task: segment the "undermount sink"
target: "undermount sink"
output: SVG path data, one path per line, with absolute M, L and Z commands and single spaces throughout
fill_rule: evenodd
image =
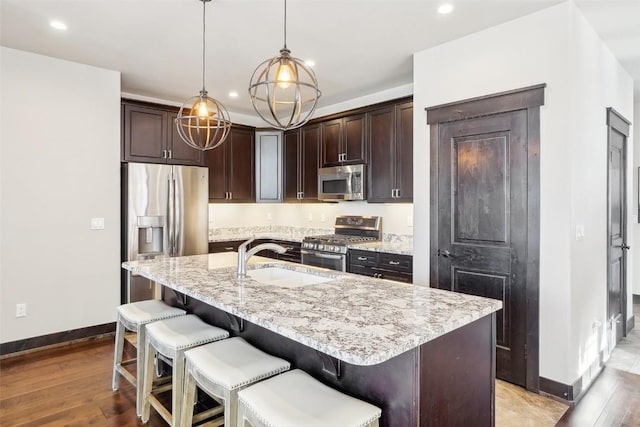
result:
M 323 283 L 334 280 L 333 278 L 316 275 L 293 270 L 275 267 L 266 267 L 247 271 L 247 276 L 260 283 L 285 287 L 298 287 Z

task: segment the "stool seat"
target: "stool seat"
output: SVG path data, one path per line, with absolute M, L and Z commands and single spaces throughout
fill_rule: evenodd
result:
M 224 426 L 236 426 L 237 410 L 237 392 L 241 389 L 263 379 L 268 378 L 288 370 L 290 366 L 289 362 L 266 353 L 247 343 L 243 338 L 236 337 L 204 345 L 185 352 L 186 368 L 185 398 L 183 402 L 183 419 L 181 425 L 190 427 L 193 419 L 193 403 L 197 386 L 224 406 Z
M 120 305 L 117 309 L 117 316 L 112 383 L 112 389 L 115 391 L 119 389 L 120 375 L 136 387 L 136 411 L 137 415 L 141 414 L 143 398 L 142 389 L 142 382 L 144 374 L 145 346 L 145 339 L 146 325 L 156 321 L 186 315 L 186 310 L 170 306 L 160 300 L 147 300 Z M 126 330 L 136 332 L 136 357 L 122 361 L 125 336 Z M 125 367 L 136 362 L 136 375 L 131 374 Z
M 191 348 L 226 338 L 230 335 L 226 330 L 207 324 L 195 315 L 191 314 L 154 322 L 146 326 L 146 339 L 145 348 L 146 354 L 143 389 L 144 399 L 141 418 L 143 422 L 147 423 L 150 413 L 150 406 L 154 407 L 170 426 L 176 426 L 180 423 L 184 385 L 184 377 L 185 351 Z M 172 360 L 172 373 L 171 384 L 169 388 L 161 387 L 157 390 L 153 388 L 153 369 L 154 357 L 158 353 Z M 172 409 L 170 413 L 154 394 L 155 391 L 163 391 L 169 389 L 172 393 Z
M 248 420 L 254 425 L 277 427 L 316 427 L 337 426 L 352 427 L 377 425 L 377 421 L 381 415 L 381 409 L 375 406 L 344 394 L 321 383 L 306 373 L 300 370 L 292 370 L 251 386 L 239 392 L 238 396 L 240 409 L 239 416 L 240 425 L 244 425 L 244 421 Z
M 196 315 L 188 315 L 167 319 L 159 322 L 155 322 L 147 326 L 147 338 L 156 349 L 160 353 L 173 359 L 178 351 L 183 350 L 229 337 L 228 331 L 208 324 L 203 321 Z
M 186 314 L 185 310 L 170 306 L 160 300 L 147 300 L 121 305 L 117 309 L 118 314 L 128 329 L 137 332 L 140 325 L 147 324 L 159 320 L 180 316 Z

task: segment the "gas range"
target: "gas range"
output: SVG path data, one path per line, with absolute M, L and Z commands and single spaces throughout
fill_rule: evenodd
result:
M 303 239 L 302 246 L 302 264 L 313 265 L 342 271 L 346 271 L 346 254 L 348 250 L 348 245 L 362 243 L 380 241 L 382 236 L 381 225 L 381 218 L 372 216 L 337 216 L 335 223 L 335 233 L 331 234 L 315 236 L 308 236 Z
M 358 236 L 335 234 L 329 234 L 327 235 L 311 236 L 305 237 L 302 244 L 302 248 L 318 251 L 322 251 L 338 253 L 346 253 L 348 245 L 353 244 L 372 242 L 378 241 L 381 239 L 370 236 Z

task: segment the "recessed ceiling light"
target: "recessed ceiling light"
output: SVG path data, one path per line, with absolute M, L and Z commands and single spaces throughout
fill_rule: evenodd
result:
M 238 92 L 234 91 L 230 91 L 232 92 L 229 92 L 228 96 L 232 98 L 237 98 L 239 96 Z
M 50 22 L 50 26 L 56 29 L 61 30 L 67 30 L 67 28 L 68 28 L 66 24 L 60 21 L 55 20 Z
M 310 67 L 314 67 L 315 66 L 315 62 L 312 60 L 307 60 L 306 59 L 305 64 Z
M 445 4 L 440 5 L 438 9 L 438 13 L 443 14 L 447 14 L 451 13 L 454 9 L 454 7 L 453 5 L 449 3 L 445 3 Z

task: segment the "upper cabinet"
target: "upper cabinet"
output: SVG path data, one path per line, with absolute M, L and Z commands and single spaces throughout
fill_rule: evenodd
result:
M 399 104 L 386 106 L 367 113 L 367 133 L 369 137 L 368 178 L 368 202 L 412 202 L 413 198 L 413 105 L 411 101 Z
M 365 114 L 358 114 L 321 122 L 321 167 L 348 164 L 364 163 L 366 158 L 366 151 Z
M 201 151 L 191 148 L 178 136 L 174 121 L 179 111 L 175 108 L 144 104 L 127 101 L 122 103 L 122 161 L 129 162 L 159 163 L 189 165 L 201 165 L 203 156 Z
M 227 138 L 218 148 L 205 151 L 204 164 L 209 168 L 209 202 L 227 202 L 231 203 L 248 202 L 255 202 L 255 128 L 233 125 Z
M 256 152 L 255 156 L 256 172 L 256 201 L 260 203 L 274 203 L 283 201 L 282 189 L 283 153 L 282 131 L 258 131 L 255 133 L 256 143 Z
M 285 202 L 308 201 L 318 201 L 318 186 L 317 182 L 319 162 L 319 153 L 321 129 L 320 124 L 305 125 L 301 128 L 285 132 L 284 137 L 284 162 L 283 166 L 284 186 L 284 198 Z

